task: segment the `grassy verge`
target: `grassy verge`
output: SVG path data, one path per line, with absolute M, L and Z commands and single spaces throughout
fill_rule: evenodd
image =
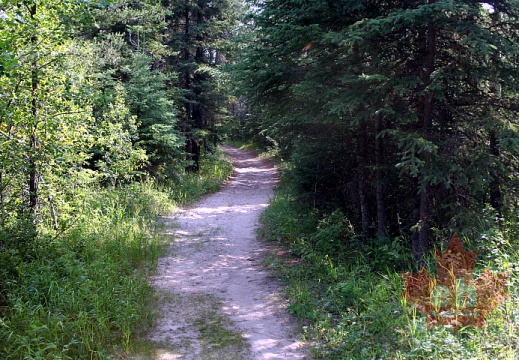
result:
M 519 322 L 519 300 L 517 286 L 517 273 L 511 270 L 516 269 L 519 262 L 518 248 L 510 246 L 496 255 L 496 246 L 489 254 L 494 253 L 493 259 L 482 257 L 476 271 L 480 271 L 488 265 L 499 271 L 510 270 L 511 294 L 506 303 L 492 313 L 488 319 L 486 328 L 465 327 L 456 333 L 445 327 L 430 328 L 426 326 L 425 318 L 402 300 L 403 289 L 402 274 L 408 261 L 409 251 L 401 239 L 381 239 L 369 240 L 357 236 L 345 217 L 339 211 L 326 215 L 322 215 L 306 208 L 296 201 L 294 195 L 285 187 L 280 190 L 263 216 L 263 234 L 268 240 L 277 242 L 287 247 L 292 255 L 289 267 L 284 260 L 270 258 L 268 265 L 277 271 L 287 286 L 287 294 L 290 299 L 289 311 L 304 322 L 304 336 L 315 343 L 313 354 L 316 358 L 331 359 L 519 359 L 519 336 L 517 329 Z
M 204 158 L 202 174 L 186 174 L 176 186 L 159 188 L 149 183 L 136 183 L 116 189 L 84 189 L 81 194 L 82 208 L 70 212 L 69 227 L 57 234 L 50 231 L 33 232 L 21 221 L 3 232 L 0 253 L 0 359 L 104 359 L 118 357 L 131 349 L 136 329 L 145 328 L 152 320 L 152 310 L 145 306 L 153 292 L 146 278 L 156 265 L 164 240 L 155 227 L 157 217 L 171 210 L 175 204 L 188 202 L 209 191 L 215 191 L 231 170 L 230 164 L 220 157 Z
M 145 280 L 147 272 L 159 256 L 159 237 L 150 230 L 154 216 L 168 209 L 169 203 L 165 195 L 144 184 L 135 184 L 124 188 L 113 190 L 98 189 L 84 194 L 85 203 L 82 212 L 77 215 L 77 224 L 64 233 L 56 236 L 38 234 L 29 239 L 22 229 L 15 229 L 8 234 L 14 239 L 22 238 L 29 243 L 22 253 L 17 251 L 15 246 L 7 245 L 0 261 L 8 266 L 2 270 L 3 280 L 2 288 L 7 295 L 7 306 L 3 308 L 3 316 L 0 320 L 0 339 L 2 359 L 75 359 L 84 358 L 101 359 L 108 358 L 114 347 L 128 349 L 133 327 L 148 319 L 143 306 L 150 290 Z
M 200 173 L 186 173 L 182 174 L 173 182 L 167 185 L 164 189 L 170 196 L 177 205 L 183 205 L 198 199 L 205 194 L 217 191 L 223 182 L 229 177 L 233 170 L 232 165 L 221 150 L 218 148 L 214 154 L 209 154 L 203 157 L 200 162 Z

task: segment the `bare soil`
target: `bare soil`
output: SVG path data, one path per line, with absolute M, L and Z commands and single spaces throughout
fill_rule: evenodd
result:
M 286 304 L 279 284 L 263 265 L 264 256 L 271 252 L 271 247 L 257 238 L 258 217 L 267 206 L 278 180 L 276 168 L 269 162 L 256 156 L 252 152 L 225 146 L 225 150 L 235 166 L 234 174 L 218 193 L 207 196 L 192 206 L 168 217 L 166 221 L 175 238 L 166 256 L 159 261 L 158 273 L 152 280 L 160 296 L 158 303 L 159 321 L 148 336 L 154 347 L 152 358 L 162 360 L 179 359 L 219 359 L 223 360 L 270 359 L 309 359 L 295 322 L 286 311 Z

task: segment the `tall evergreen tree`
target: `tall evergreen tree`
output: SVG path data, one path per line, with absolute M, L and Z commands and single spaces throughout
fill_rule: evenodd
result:
M 106 8 L 94 10 L 95 24 L 82 30 L 83 36 L 93 41 L 97 50 L 96 54 L 99 59 L 97 73 L 98 100 L 95 113 L 99 122 L 107 121 L 105 114 L 112 114 L 110 106 L 120 93 L 119 83 L 123 86 L 123 95 L 130 114 L 135 117 L 136 133 L 131 137 L 134 147 L 145 149 L 149 165 L 146 169 L 155 176 L 165 178 L 174 176 L 175 172 L 180 170 L 182 162 L 181 158 L 183 138 L 178 127 L 178 109 L 180 105 L 180 96 L 174 79 L 178 76 L 167 67 L 166 61 L 169 51 L 164 44 L 167 25 L 166 21 L 169 11 L 159 3 L 151 1 L 118 0 Z M 98 164 L 107 164 L 102 158 L 109 156 L 106 148 L 103 150 L 93 147 L 94 161 L 102 161 Z M 128 130 L 132 124 L 122 125 Z
M 172 68 L 180 74 L 179 85 L 183 93 L 183 107 L 181 111 L 181 128 L 186 140 L 185 150 L 191 163 L 188 168 L 193 171 L 198 171 L 201 147 L 207 147 L 209 143 L 216 143 L 218 117 L 224 107 L 225 97 L 224 89 L 218 82 L 222 75 L 218 68 L 224 64 L 230 53 L 229 39 L 233 36 L 231 32 L 237 20 L 238 1 L 230 0 L 209 1 L 205 0 L 176 0 L 167 2 L 172 14 L 168 18 L 169 23 L 168 34 L 168 45 L 171 51 L 168 62 Z
M 258 41 L 248 49 L 237 71 L 242 87 L 254 106 L 267 116 L 264 125 L 292 155 L 298 180 L 304 189 L 329 204 L 337 199 L 357 228 L 366 234 L 391 232 L 401 220 L 411 233 L 413 255 L 419 263 L 431 244 L 430 228 L 440 229 L 437 235 L 470 226 L 470 220 L 488 204 L 501 213 L 504 206 L 502 192 L 505 186 L 512 199 L 518 189 L 514 181 L 502 182 L 516 171 L 516 165 L 507 154 L 513 154 L 517 135 L 515 122 L 517 89 L 517 4 L 513 1 L 503 1 L 493 4 L 493 12 L 474 1 L 413 1 L 409 2 L 353 1 L 324 2 L 308 1 L 254 2 Z

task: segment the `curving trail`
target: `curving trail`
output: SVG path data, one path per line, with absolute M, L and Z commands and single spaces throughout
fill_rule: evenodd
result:
M 223 360 L 240 359 L 308 359 L 302 343 L 298 340 L 297 328 L 284 308 L 284 303 L 277 283 L 262 266 L 262 257 L 269 250 L 257 238 L 255 232 L 260 214 L 267 206 L 277 180 L 277 170 L 266 161 L 258 158 L 250 152 L 225 146 L 225 151 L 233 159 L 235 173 L 219 192 L 208 196 L 188 209 L 183 209 L 169 218 L 170 228 L 176 238 L 165 257 L 159 260 L 159 271 L 152 281 L 160 294 L 160 320 L 149 336 L 158 349 L 154 355 L 156 359 L 219 359 Z M 179 228 L 172 228 L 174 223 Z

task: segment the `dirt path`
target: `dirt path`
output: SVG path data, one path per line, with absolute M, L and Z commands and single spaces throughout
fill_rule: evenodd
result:
M 255 231 L 259 215 L 267 206 L 277 179 L 276 169 L 266 162 L 256 157 L 251 152 L 225 147 L 226 152 L 233 159 L 235 173 L 221 191 L 205 198 L 190 208 L 182 210 L 170 219 L 171 224 L 178 223 L 178 228 L 174 229 L 176 239 L 166 256 L 159 261 L 159 273 L 153 280 L 161 296 L 160 320 L 149 339 L 156 345 L 155 359 L 219 359 L 223 360 L 268 359 L 307 359 L 292 319 L 286 312 L 280 290 L 275 281 L 262 266 L 262 258 L 267 249 L 256 237 Z

